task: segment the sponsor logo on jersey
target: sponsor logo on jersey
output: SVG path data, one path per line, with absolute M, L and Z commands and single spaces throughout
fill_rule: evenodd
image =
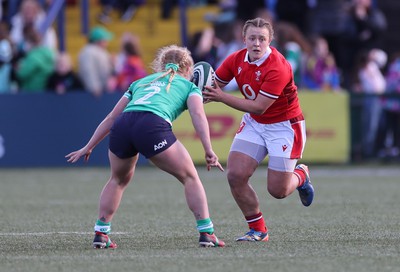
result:
M 282 149 L 284 153 L 285 152 L 288 146 L 286 145 L 282 145 Z
M 166 85 L 166 83 L 161 81 L 156 81 L 154 82 L 153 82 L 149 85 L 153 86 L 157 86 L 162 87 Z
M 155 151 L 164 147 L 168 144 L 165 138 L 164 140 L 159 143 L 155 145 L 154 146 L 154 151 Z

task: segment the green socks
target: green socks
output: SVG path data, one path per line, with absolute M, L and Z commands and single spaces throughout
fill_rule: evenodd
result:
M 213 224 L 210 218 L 206 218 L 206 219 L 197 220 L 197 229 L 199 232 L 203 232 L 211 234 L 214 232 Z M 97 220 L 95 225 L 94 227 L 94 231 L 97 232 L 101 232 L 107 234 L 109 234 L 111 230 L 111 222 L 106 223 L 100 220 Z
M 97 232 L 101 232 L 107 234 L 109 234 L 111 230 L 111 222 L 106 223 L 100 220 L 97 220 L 97 221 L 94 227 L 94 231 Z
M 212 234 L 214 231 L 213 224 L 210 218 L 206 218 L 206 219 L 197 220 L 197 230 L 200 232 L 204 232 L 210 234 Z

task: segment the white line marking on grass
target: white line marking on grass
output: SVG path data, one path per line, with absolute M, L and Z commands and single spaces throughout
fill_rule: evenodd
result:
M 93 232 L 27 232 L 23 233 L 13 232 L 11 233 L 0 233 L 0 236 L 39 236 L 58 235 L 69 235 L 73 234 L 78 235 L 91 235 L 95 233 Z M 113 235 L 126 235 L 133 234 L 132 232 L 112 232 Z

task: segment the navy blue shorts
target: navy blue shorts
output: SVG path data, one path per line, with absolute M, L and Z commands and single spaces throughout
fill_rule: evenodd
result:
M 173 134 L 171 125 L 164 119 L 150 112 L 124 112 L 116 119 L 111 129 L 109 137 L 109 147 L 110 151 L 120 158 L 123 159 L 132 157 L 139 153 L 143 154 L 146 158 L 150 158 L 168 148 L 177 140 L 174 134 Z

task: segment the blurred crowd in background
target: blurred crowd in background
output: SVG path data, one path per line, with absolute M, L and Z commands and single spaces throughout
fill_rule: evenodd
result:
M 382 37 L 388 27 L 389 22 L 386 15 L 379 9 L 378 0 L 254 0 L 250 1 L 234 0 L 207 1 L 203 0 L 187 0 L 189 8 L 200 5 L 217 5 L 219 12 L 205 14 L 204 18 L 211 26 L 190 35 L 188 47 L 192 53 L 195 61 L 207 61 L 215 68 L 231 53 L 243 47 L 242 26 L 247 19 L 262 17 L 272 22 L 275 30 L 272 46 L 276 47 L 292 65 L 295 81 L 300 91 L 305 90 L 323 92 L 348 92 L 354 95 L 364 95 L 362 101 L 362 128 L 363 140 L 361 153 L 363 157 L 400 158 L 400 97 L 391 94 L 400 94 L 400 49 L 396 52 L 386 53 Z M 99 0 L 100 12 L 96 18 L 99 24 L 90 29 L 86 45 L 80 50 L 76 68 L 68 52 L 59 52 L 56 31 L 51 27 L 42 33 L 40 29 L 52 0 L 14 0 L 19 2 L 18 11 L 7 20 L 7 0 L 0 0 L 2 9 L 0 9 L 0 94 L 53 92 L 60 95 L 69 92 L 89 92 L 97 97 L 106 92 L 123 92 L 128 88 L 131 82 L 146 75 L 148 65 L 143 62 L 139 37 L 135 33 L 126 32 L 120 37 L 116 37 L 106 27 L 113 23 L 110 14 L 116 12 L 124 22 L 133 20 L 137 10 L 146 5 L 146 0 Z M 179 4 L 179 0 L 160 0 L 160 17 L 164 20 L 170 20 L 174 9 Z M 120 52 L 110 52 L 108 45 L 111 39 L 120 39 Z M 237 90 L 236 82 L 231 82 L 225 90 Z M 77 1 L 69 0 L 66 5 L 75 5 Z

